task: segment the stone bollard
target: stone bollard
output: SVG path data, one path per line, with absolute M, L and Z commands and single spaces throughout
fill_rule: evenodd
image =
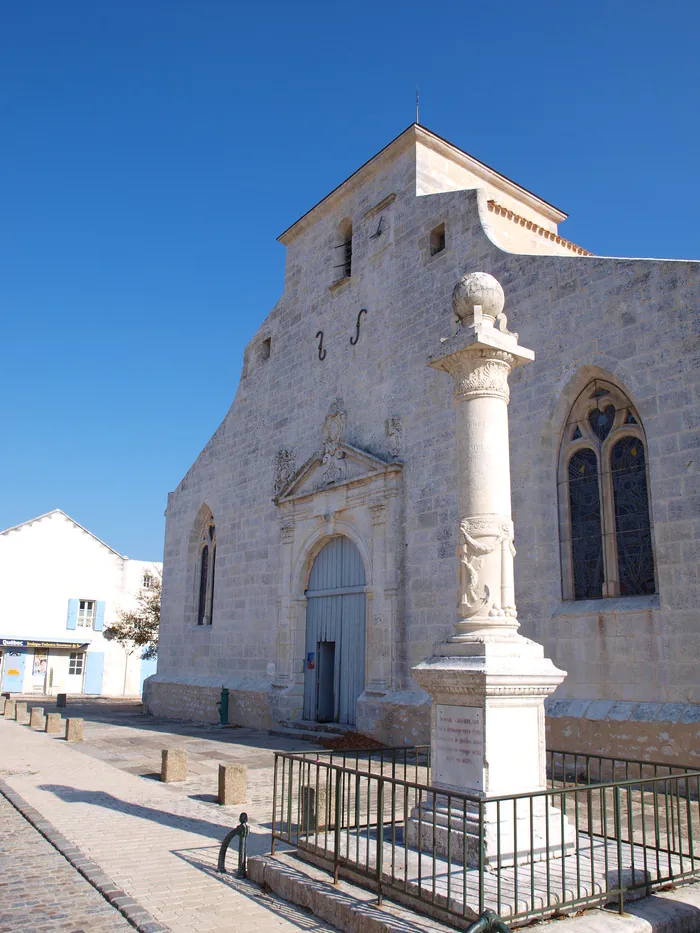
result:
M 64 693 L 57 694 L 56 705 L 58 709 L 62 708 L 66 708 L 67 704 L 67 695 Z
M 27 703 L 23 701 L 17 701 L 15 705 L 15 719 L 18 723 L 22 724 L 26 724 L 28 720 Z
M 78 742 L 83 741 L 83 726 L 84 720 L 81 718 L 66 718 L 65 739 L 68 742 Z
M 33 707 L 31 710 L 29 724 L 30 728 L 44 728 L 45 723 L 44 720 L 44 709 L 39 707 Z
M 240 764 L 220 764 L 218 771 L 218 804 L 223 805 L 232 805 L 246 802 L 247 796 L 247 766 Z
M 60 713 L 47 713 L 45 719 L 45 732 L 49 734 L 57 734 L 61 732 L 62 717 Z
M 12 699 L 6 699 L 5 703 L 4 714 L 4 718 L 11 719 L 9 718 L 15 719 L 15 711 L 16 701 Z
M 162 749 L 161 782 L 172 782 L 185 781 L 187 778 L 187 751 L 183 748 Z
M 313 834 L 318 831 L 334 828 L 335 820 L 335 795 L 332 787 L 323 786 L 320 782 L 318 789 L 309 785 L 302 787 L 300 821 L 299 832 L 303 834 Z M 330 780 L 332 773 L 328 772 L 328 779 Z

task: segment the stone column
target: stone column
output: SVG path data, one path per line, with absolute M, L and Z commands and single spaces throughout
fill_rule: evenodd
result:
M 545 830 L 552 849 L 568 847 L 572 839 L 566 826 L 562 845 L 561 816 L 539 798 L 533 808 L 534 826 L 530 827 L 529 801 L 525 800 L 515 815 L 513 806 L 486 805 L 490 797 L 542 790 L 546 788 L 544 702 L 566 676 L 544 657 L 543 647 L 519 635 L 513 577 L 514 535 L 512 519 L 508 425 L 509 375 L 514 368 L 532 362 L 535 353 L 518 345 L 518 336 L 507 331 L 502 288 L 496 279 L 482 272 L 462 276 L 452 294 L 457 330 L 429 361 L 431 366 L 453 377 L 458 459 L 457 596 L 455 629 L 445 643 L 435 646 L 433 656 L 413 669 L 414 678 L 432 698 L 431 736 L 433 785 L 472 796 L 465 823 L 462 801 L 453 801 L 452 812 L 440 796 L 428 801 L 422 814 L 414 811 L 408 837 L 415 843 L 419 818 L 423 843 L 432 847 L 432 823 L 435 816 L 437 850 L 445 850 L 448 824 L 452 830 L 452 857 L 477 863 L 479 846 L 479 809 L 482 802 L 485 863 L 497 861 L 499 843 L 501 865 L 530 859 L 531 829 L 536 858 L 543 857 Z M 518 843 L 516 853 L 513 839 L 516 822 Z

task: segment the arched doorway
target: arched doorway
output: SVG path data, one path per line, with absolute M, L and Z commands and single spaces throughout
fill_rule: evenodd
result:
M 360 552 L 350 539 L 339 536 L 331 539 L 317 555 L 310 574 L 307 592 L 304 697 L 304 719 L 316 721 L 355 724 L 356 702 L 365 687 L 365 569 Z

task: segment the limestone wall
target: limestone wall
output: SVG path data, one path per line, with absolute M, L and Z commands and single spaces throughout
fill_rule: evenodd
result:
M 402 547 L 399 555 L 401 612 L 397 625 L 393 681 L 389 693 L 369 705 L 397 703 L 417 716 L 421 701 L 409 672 L 452 630 L 456 595 L 456 487 L 455 427 L 449 378 L 427 367 L 425 360 L 449 331 L 451 290 L 460 273 L 476 270 L 492 273 L 504 286 L 509 325 L 536 354 L 536 363 L 513 375 L 510 420 L 516 556 L 516 594 L 523 633 L 540 640 L 556 664 L 570 672 L 558 695 L 577 698 L 700 704 L 698 615 L 699 495 L 696 452 L 700 439 L 698 404 L 698 304 L 700 300 L 700 263 L 681 261 L 519 255 L 502 251 L 483 230 L 487 193 L 474 190 L 416 196 L 416 160 L 406 150 L 363 185 L 337 195 L 333 209 L 298 234 L 288 248 L 285 292 L 248 347 L 243 375 L 232 410 L 168 504 L 159 674 L 172 683 L 189 676 L 273 681 L 278 649 L 280 598 L 280 520 L 273 500 L 276 453 L 289 449 L 298 468 L 319 447 L 321 427 L 333 397 L 344 399 L 349 443 L 384 459 L 391 459 L 393 442 L 387 433 L 387 419 L 401 419 L 399 460 L 404 464 Z M 594 605 L 562 602 L 559 560 L 556 469 L 559 441 L 569 405 L 594 373 L 616 381 L 626 390 L 641 416 L 647 436 L 659 597 L 596 601 Z M 212 627 L 194 625 L 196 519 L 206 503 L 217 525 L 216 597 Z M 348 281 L 332 290 L 335 230 L 343 217 L 353 218 L 353 273 Z M 447 248 L 431 257 L 429 231 L 444 222 Z M 376 238 L 377 216 L 370 210 L 393 194 L 383 234 Z M 365 722 L 380 732 L 388 720 L 373 710 Z M 351 345 L 359 309 L 367 309 L 357 344 Z M 326 359 L 319 361 L 317 333 L 322 330 Z M 178 704 L 191 704 L 189 687 Z M 262 350 L 265 339 L 271 340 L 269 359 Z

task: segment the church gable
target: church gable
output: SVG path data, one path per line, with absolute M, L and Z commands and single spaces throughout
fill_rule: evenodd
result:
M 278 455 L 278 473 L 282 470 L 280 488 L 274 500 L 278 505 L 290 500 L 314 494 L 319 491 L 371 478 L 385 472 L 401 470 L 401 464 L 388 462 L 348 444 L 344 440 L 346 416 L 341 399 L 335 399 L 323 424 L 323 445 L 297 472 L 291 473 L 291 461 L 284 459 L 285 450 Z M 285 476 L 285 463 L 288 471 Z

